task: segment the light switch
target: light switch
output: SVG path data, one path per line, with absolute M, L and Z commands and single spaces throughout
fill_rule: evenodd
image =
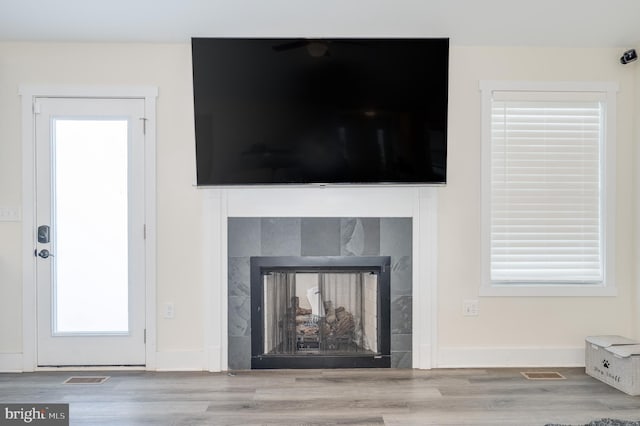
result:
M 21 219 L 21 212 L 19 207 L 0 207 L 0 221 L 20 221 Z

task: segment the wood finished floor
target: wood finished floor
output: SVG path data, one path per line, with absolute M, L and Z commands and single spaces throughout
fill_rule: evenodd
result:
M 584 374 L 584 369 L 552 369 L 562 374 L 568 379 L 552 381 L 531 381 L 524 378 L 519 371 L 537 371 L 533 369 L 402 370 L 398 369 L 241 371 L 233 373 L 123 372 L 45 372 L 14 374 L 0 374 L 0 403 L 70 403 L 71 425 L 277 425 L 543 425 L 550 423 L 581 425 L 600 418 L 640 420 L 640 397 L 631 397 Z M 66 385 L 62 382 L 72 376 L 93 376 L 102 374 L 112 377 L 102 385 Z

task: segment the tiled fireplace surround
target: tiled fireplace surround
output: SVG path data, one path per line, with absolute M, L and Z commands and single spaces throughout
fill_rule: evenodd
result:
M 251 339 L 249 264 L 251 256 L 391 256 L 391 368 L 411 368 L 412 322 L 412 276 L 412 235 L 410 218 L 228 218 L 228 305 L 229 369 L 250 369 Z
M 205 272 L 205 280 L 211 284 L 206 289 L 205 311 L 207 324 L 206 334 L 209 371 L 249 369 L 251 352 L 249 258 L 256 256 L 391 256 L 391 368 L 431 368 L 435 348 L 431 343 L 435 334 L 435 267 L 437 187 L 315 187 L 310 188 L 266 188 L 208 189 L 205 198 L 205 255 L 209 260 Z

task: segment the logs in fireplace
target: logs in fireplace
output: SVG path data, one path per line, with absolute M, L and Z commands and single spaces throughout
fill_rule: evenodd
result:
M 390 284 L 389 257 L 252 257 L 251 262 L 252 368 L 325 368 L 390 367 Z

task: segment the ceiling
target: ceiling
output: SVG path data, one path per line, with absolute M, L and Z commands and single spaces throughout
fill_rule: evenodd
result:
M 640 42 L 640 0 L 321 0 L 22 0 L 0 0 L 0 41 L 155 42 L 187 42 L 191 37 L 222 36 L 344 37 L 385 36 L 448 37 L 453 45 L 541 46 L 576 47 L 636 47 Z

